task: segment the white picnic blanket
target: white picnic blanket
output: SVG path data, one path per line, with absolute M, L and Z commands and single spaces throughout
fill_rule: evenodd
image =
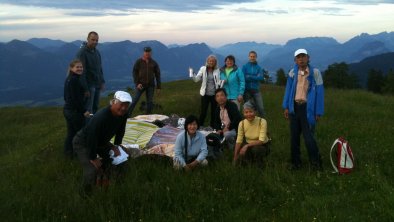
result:
M 153 122 L 157 120 L 163 121 L 164 120 L 169 118 L 169 117 L 165 115 L 155 114 L 151 114 L 149 115 L 139 115 L 133 118 L 133 119 L 138 120 L 146 121 L 149 122 Z

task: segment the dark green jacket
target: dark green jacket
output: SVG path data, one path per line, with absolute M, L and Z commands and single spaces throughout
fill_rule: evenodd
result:
M 82 61 L 83 68 L 83 72 L 81 80 L 82 85 L 83 85 L 86 90 L 90 87 L 97 87 L 97 88 L 101 87 L 101 85 L 105 83 L 103 72 L 101 59 L 101 55 L 98 49 L 91 49 L 87 47 L 86 42 L 84 42 L 81 46 L 81 47 L 76 57 Z

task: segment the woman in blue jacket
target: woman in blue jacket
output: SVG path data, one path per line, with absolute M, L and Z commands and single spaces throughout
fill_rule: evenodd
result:
M 191 170 L 195 168 L 200 165 L 206 165 L 209 163 L 206 159 L 208 152 L 205 135 L 198 131 L 199 126 L 197 117 L 191 115 L 186 118 L 184 126 L 184 131 L 178 134 L 175 144 L 174 151 L 174 158 L 173 160 L 174 164 L 174 168 L 179 169 Z
M 228 55 L 225 59 L 225 64 L 220 70 L 221 80 L 224 80 L 223 88 L 227 91 L 227 99 L 233 102 L 237 105 L 238 109 L 240 109 L 240 104 L 241 104 L 243 100 L 243 96 L 245 89 L 245 80 L 244 75 L 241 69 L 239 69 L 235 63 L 235 57 L 232 55 Z

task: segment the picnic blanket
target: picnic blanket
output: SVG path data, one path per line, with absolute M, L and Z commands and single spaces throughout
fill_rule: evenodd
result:
M 151 140 L 152 136 L 159 128 L 159 127 L 151 123 L 139 120 L 128 119 L 126 124 L 125 133 L 123 140 L 123 144 L 138 144 L 140 149 L 144 149 L 149 141 Z
M 181 129 L 179 129 L 169 125 L 167 125 L 159 129 L 153 134 L 151 139 L 150 140 L 147 144 L 146 147 L 149 148 L 153 147 L 157 145 L 164 144 L 175 144 L 175 141 L 178 134 L 180 133 Z
M 133 118 L 133 119 L 137 120 L 141 120 L 149 122 L 153 122 L 157 120 L 163 121 L 164 120 L 169 118 L 168 116 L 157 114 L 152 114 L 148 115 L 139 115 Z
M 151 148 L 149 148 L 146 152 L 146 154 L 155 154 L 168 156 L 170 157 L 174 157 L 174 150 L 175 144 L 160 144 L 155 146 Z
M 155 114 L 151 115 L 142 115 L 135 117 L 132 119 L 128 119 L 126 124 L 125 135 L 123 139 L 123 147 L 127 149 L 129 154 L 131 158 L 135 158 L 142 155 L 151 154 L 157 154 L 172 157 L 174 156 L 174 148 L 177 135 L 183 130 L 174 126 L 170 125 L 166 125 L 161 128 L 147 121 L 151 121 L 160 120 L 160 121 L 164 118 L 172 118 L 162 115 Z M 208 136 L 212 129 L 208 128 L 199 131 Z

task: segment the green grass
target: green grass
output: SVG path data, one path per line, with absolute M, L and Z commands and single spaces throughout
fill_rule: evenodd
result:
M 107 191 L 97 190 L 91 198 L 84 199 L 79 196 L 78 192 L 82 171 L 78 161 L 65 160 L 62 155 L 65 132 L 65 123 L 61 107 L 43 108 L 28 108 L 16 107 L 0 109 L 0 195 L 0 213 L 2 221 L 394 221 L 393 169 L 394 141 L 394 122 L 393 117 L 394 97 L 376 95 L 364 91 L 326 90 L 326 112 L 316 128 L 318 145 L 323 156 L 324 172 L 319 173 L 312 171 L 307 167 L 297 172 L 291 172 L 286 169 L 289 156 L 289 124 L 283 117 L 281 106 L 284 88 L 280 87 L 263 85 L 262 89 L 269 130 L 273 138 L 272 152 L 266 161 L 266 166 L 264 170 L 251 167 L 235 168 L 231 165 L 231 153 L 227 153 L 224 159 L 203 169 L 188 173 L 175 171 L 166 163 L 144 159 L 130 160 L 125 183 L 111 185 Z M 193 113 L 199 115 L 199 85 L 190 81 L 178 81 L 163 84 L 163 91 L 157 101 L 163 106 L 162 114 L 170 115 L 174 113 L 183 116 Z M 350 174 L 340 176 L 331 173 L 329 150 L 334 139 L 342 135 L 349 140 L 356 158 L 356 170 Z M 305 148 L 301 147 L 304 164 L 308 162 Z M 107 98 L 102 100 L 102 105 L 109 103 Z

